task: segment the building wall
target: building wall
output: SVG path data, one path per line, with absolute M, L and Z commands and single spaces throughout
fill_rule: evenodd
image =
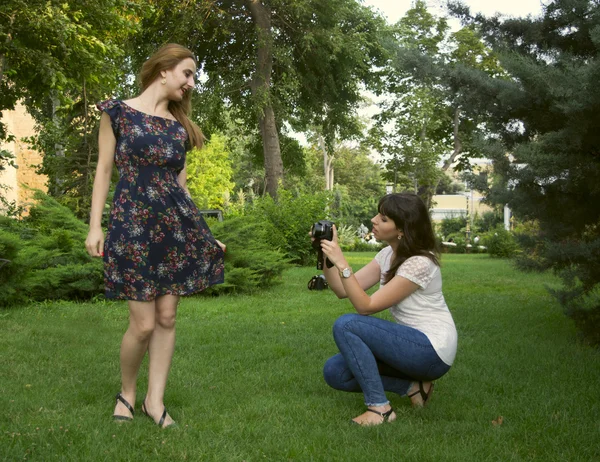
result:
M 476 214 L 480 216 L 484 213 L 493 210 L 488 206 L 481 202 L 483 198 L 477 191 L 468 191 L 463 194 L 451 195 L 434 195 L 433 198 L 434 207 L 432 208 L 431 215 L 433 221 L 440 221 L 446 218 L 452 218 L 462 216 L 471 215 L 475 216 Z
M 0 148 L 13 153 L 16 157 L 15 162 L 19 168 L 9 167 L 0 173 L 0 184 L 7 186 L 11 189 L 4 193 L 8 201 L 16 201 L 17 205 L 26 205 L 31 199 L 34 193 L 25 187 L 40 189 L 47 192 L 47 176 L 36 174 L 36 168 L 42 164 L 42 155 L 28 146 L 22 139 L 35 135 L 35 123 L 22 104 L 18 103 L 14 111 L 3 111 L 2 122 L 6 125 L 8 133 L 14 135 L 16 139 L 12 142 L 0 144 Z

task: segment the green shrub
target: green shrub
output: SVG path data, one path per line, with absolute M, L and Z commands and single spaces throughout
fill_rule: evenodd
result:
M 11 301 L 18 298 L 17 284 L 21 276 L 22 269 L 17 265 L 16 260 L 22 247 L 18 235 L 13 234 L 5 229 L 0 227 L 0 306 L 5 306 L 11 303 Z
M 498 225 L 503 224 L 503 215 L 498 213 L 494 211 L 484 212 L 481 216 L 477 215 L 476 214 L 473 225 L 474 230 L 476 230 L 482 233 L 485 233 L 496 228 Z
M 367 242 L 362 241 L 357 238 L 354 243 L 354 245 L 347 250 L 358 252 L 378 252 L 388 245 L 387 243 L 383 243 L 371 244 Z
M 492 257 L 507 258 L 514 258 L 519 252 L 519 247 L 512 233 L 504 229 L 503 225 L 498 225 L 495 229 L 489 232 L 484 239 L 484 244 L 487 248 L 488 252 Z
M 340 247 L 343 251 L 350 251 L 355 245 L 355 241 L 357 237 L 356 233 L 352 227 L 348 225 L 340 224 L 336 225 L 338 240 Z
M 452 233 L 447 236 L 447 243 L 451 238 L 455 246 L 444 246 L 445 252 L 455 254 L 462 254 L 466 252 L 466 239 L 463 233 L 460 233 Z
M 283 270 L 289 266 L 289 261 L 279 246 L 272 244 L 283 237 L 270 221 L 259 218 L 257 215 L 246 215 L 226 219 L 222 222 L 211 222 L 210 227 L 213 234 L 221 241 L 227 245 L 227 249 L 225 261 L 225 280 L 224 284 L 211 287 L 206 293 L 220 293 L 224 292 L 247 293 L 276 284 L 280 281 Z
M 257 199 L 245 212 L 244 216 L 260 223 L 264 223 L 265 229 L 269 228 L 269 232 L 263 235 L 270 248 L 281 250 L 291 262 L 303 265 L 313 261 L 316 255 L 312 248 L 308 234 L 311 228 L 312 224 L 327 217 L 326 210 L 330 200 L 330 195 L 325 192 L 313 194 L 295 195 L 288 191 L 279 188 L 277 201 L 268 196 Z
M 447 218 L 442 220 L 440 226 L 440 231 L 443 236 L 448 240 L 451 236 L 457 233 L 463 232 L 466 227 L 467 221 L 467 217 L 456 217 L 454 218 Z
M 85 249 L 85 242 L 88 226 L 77 219 L 71 211 L 49 196 L 37 191 L 34 196 L 36 203 L 30 210 L 29 216 L 19 221 L 3 217 L 0 221 L 0 258 L 11 261 L 0 269 L 0 306 L 7 306 L 28 301 L 37 301 L 57 299 L 90 299 L 102 294 L 104 289 L 102 267 L 102 260 L 90 258 Z

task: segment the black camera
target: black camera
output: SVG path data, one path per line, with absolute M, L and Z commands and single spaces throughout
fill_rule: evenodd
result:
M 329 260 L 325 258 L 319 242 L 324 239 L 329 241 L 333 240 L 333 229 L 334 223 L 328 220 L 320 220 L 312 226 L 311 235 L 314 239 L 312 242 L 313 249 L 317 250 L 318 255 L 316 268 L 320 270 L 323 269 L 324 260 L 326 260 L 327 267 L 330 268 L 334 266 Z

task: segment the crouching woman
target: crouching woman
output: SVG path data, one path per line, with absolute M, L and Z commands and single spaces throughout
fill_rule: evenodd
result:
M 457 343 L 457 334 L 454 322 L 442 293 L 442 280 L 434 235 L 428 211 L 421 199 L 413 194 L 389 194 L 380 199 L 377 215 L 372 219 L 374 237 L 389 244 L 368 264 L 354 274 L 338 245 L 336 229 L 332 241 L 321 240 L 321 247 L 325 255 L 334 265 L 331 269 L 324 265 L 324 273 L 330 287 L 339 298 L 348 298 L 358 314 L 346 314 L 337 319 L 333 328 L 334 339 L 340 352 L 328 360 L 324 367 L 324 378 L 331 387 L 342 391 L 363 392 L 367 411 L 353 419 L 355 423 L 367 426 L 395 420 L 396 416 L 386 396 L 386 391 L 409 397 L 414 407 L 427 405 L 433 391 L 434 381 L 448 372 L 455 358 Z M 369 316 L 386 309 L 390 310 L 395 322 Z M 370 296 L 365 291 L 380 282 L 380 288 Z

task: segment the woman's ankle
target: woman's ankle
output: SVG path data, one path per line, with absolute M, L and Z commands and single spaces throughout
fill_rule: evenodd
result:
M 370 405 L 366 407 L 369 409 L 374 410 L 380 412 L 386 412 L 390 410 L 391 409 L 391 405 L 392 404 L 388 403 L 380 406 L 376 406 Z

